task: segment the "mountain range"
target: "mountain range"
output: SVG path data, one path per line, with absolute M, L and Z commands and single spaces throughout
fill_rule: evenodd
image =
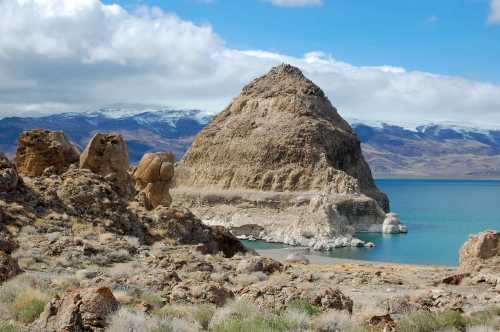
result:
M 412 126 L 379 122 L 372 122 L 355 119 L 347 119 L 357 134 L 362 144 L 363 153 L 376 177 L 500 177 L 500 130 L 462 126 L 448 123 L 431 123 Z M 211 119 L 211 115 L 199 110 L 177 110 L 154 105 L 124 105 L 118 104 L 87 112 L 54 114 L 41 117 L 7 117 L 0 119 L 0 150 L 12 157 L 15 153 L 16 142 L 21 131 L 34 128 L 44 128 L 54 130 L 62 130 L 75 145 L 82 150 L 95 132 L 111 131 L 121 133 L 127 141 L 131 163 L 136 163 L 145 152 L 166 150 L 174 152 L 178 159 L 183 155 L 196 135 Z

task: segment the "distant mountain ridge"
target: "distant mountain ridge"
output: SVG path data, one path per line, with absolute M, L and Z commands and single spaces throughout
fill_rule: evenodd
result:
M 363 153 L 376 177 L 500 177 L 500 129 L 492 129 L 463 126 L 451 123 L 407 124 L 396 124 L 355 119 L 347 119 L 357 134 L 362 144 Z M 64 113 L 38 117 L 8 117 L 0 119 L 0 149 L 12 157 L 15 152 L 16 141 L 21 131 L 34 128 L 45 128 L 55 130 L 63 130 L 71 141 L 82 149 L 95 132 L 104 131 L 120 132 L 127 140 L 131 162 L 136 163 L 145 152 L 165 150 L 173 151 L 178 159 L 183 155 L 196 135 L 211 119 L 211 115 L 199 110 L 176 110 L 161 106 L 134 104 L 117 104 L 82 113 Z

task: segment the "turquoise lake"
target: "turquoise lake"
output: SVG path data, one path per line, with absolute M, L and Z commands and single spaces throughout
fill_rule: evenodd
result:
M 362 233 L 357 235 L 359 239 L 376 243 L 376 248 L 341 248 L 325 254 L 334 257 L 399 263 L 458 266 L 458 251 L 469 235 L 488 229 L 500 230 L 500 180 L 442 180 L 402 179 L 380 179 L 376 181 L 379 188 L 389 196 L 392 211 L 399 214 L 402 222 L 408 226 L 409 234 L 390 235 Z M 257 242 L 251 243 L 246 242 L 251 248 L 259 249 L 284 247 L 280 245 Z

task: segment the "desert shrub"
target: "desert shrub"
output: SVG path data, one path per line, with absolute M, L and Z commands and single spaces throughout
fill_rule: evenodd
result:
M 468 327 L 467 330 L 467 332 L 498 332 L 498 329 L 492 326 L 481 325 L 477 325 L 477 326 Z
M 160 295 L 156 293 L 148 292 L 143 292 L 140 297 L 142 301 L 147 303 L 153 306 L 153 308 L 158 309 L 162 307 L 164 302 L 164 301 Z
M 144 313 L 122 308 L 111 317 L 109 325 L 106 331 L 109 332 L 121 332 L 125 331 L 130 332 L 192 332 L 199 331 L 199 328 L 191 322 L 176 318 L 151 316 Z
M 48 302 L 47 296 L 39 291 L 29 290 L 22 293 L 17 296 L 15 300 L 10 307 L 12 313 L 16 320 L 25 323 L 30 323 L 37 319 L 43 311 L 46 303 Z
M 316 315 L 320 313 L 321 309 L 311 304 L 307 301 L 302 299 L 296 299 L 298 300 L 293 300 L 288 303 L 288 308 L 290 309 L 294 309 L 305 312 L 306 313 L 310 316 Z
M 314 330 L 322 332 L 330 332 L 345 331 L 354 328 L 355 325 L 350 315 L 343 311 L 332 310 L 323 313 L 314 318 L 312 323 Z
M 496 327 L 500 328 L 500 307 L 490 307 L 484 310 L 472 313 L 467 320 L 467 325 L 472 327 L 479 326 L 487 327 L 488 326 Z
M 216 309 L 213 305 L 205 304 L 201 304 L 194 307 L 193 312 L 192 314 L 194 319 L 203 329 L 208 330 L 211 321 L 214 315 Z
M 19 330 L 17 327 L 10 323 L 6 322 L 4 322 L 0 321 L 0 332 L 18 332 Z
M 449 310 L 439 313 L 435 313 L 424 311 L 413 312 L 399 322 L 397 325 L 398 332 L 422 332 L 445 331 L 465 331 L 466 321 L 464 317 L 458 312 Z

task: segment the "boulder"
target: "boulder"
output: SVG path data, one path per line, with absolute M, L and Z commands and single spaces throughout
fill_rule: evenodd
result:
M 15 190 L 18 184 L 19 179 L 15 165 L 9 161 L 7 157 L 0 151 L 0 193 L 5 192 L 9 192 Z
M 117 190 L 107 181 L 101 176 L 85 169 L 72 169 L 65 173 L 62 178 L 62 182 L 59 186 L 57 192 L 58 197 L 69 212 L 74 215 L 104 216 L 114 211 L 119 212 L 123 212 L 126 208 L 126 201 L 122 198 Z
M 174 175 L 174 168 L 175 158 L 173 154 L 168 152 L 166 153 L 148 153 L 143 156 L 139 164 L 133 174 L 138 200 L 142 202 L 147 208 L 155 208 L 158 206 L 170 206 L 172 200 L 169 191 L 171 185 L 171 181 Z
M 114 181 L 122 194 L 128 196 L 130 192 L 131 180 L 128 170 L 129 167 L 128 152 L 127 146 L 123 138 L 120 134 L 108 134 L 96 133 L 80 156 L 80 168 L 84 169 L 88 169 L 95 173 Z
M 183 208 L 175 208 L 159 207 L 152 211 L 152 230 L 158 239 L 168 239 L 177 244 L 184 244 L 199 245 L 199 250 L 205 254 L 222 252 L 226 257 L 230 257 L 238 253 L 244 253 L 248 251 L 236 237 L 222 227 L 212 227 L 205 225 L 187 209 Z
M 73 291 L 69 291 L 61 298 L 57 296 L 47 304 L 44 311 L 34 325 L 36 331 L 57 332 L 68 331 L 104 331 L 107 324 L 108 317 L 119 308 L 119 303 L 114 296 L 109 288 L 103 287 L 94 287 Z
M 174 303 L 204 304 L 214 304 L 218 306 L 222 306 L 230 299 L 234 298 L 233 292 L 214 282 L 200 283 L 190 280 L 191 281 L 181 282 L 175 285 L 167 296 L 169 302 Z
M 67 170 L 70 165 L 79 161 L 80 153 L 68 140 L 62 131 L 54 131 L 39 129 L 22 132 L 17 143 L 16 162 L 18 172 L 23 175 L 33 177 L 42 175 L 46 169 L 51 168 L 52 173 L 60 174 Z
M 285 261 L 286 263 L 299 264 L 305 264 L 305 265 L 309 264 L 309 259 L 304 255 L 300 253 L 296 252 L 292 253 L 291 253 L 286 257 Z
M 4 251 L 0 250 L 0 284 L 17 275 L 21 273 L 22 273 L 22 271 L 18 264 L 17 260 L 12 257 Z
M 459 257 L 460 263 L 460 267 L 467 269 L 473 268 L 478 269 L 486 268 L 500 271 L 500 232 L 490 230 L 492 231 L 485 231 L 476 235 L 469 236 L 469 240 L 465 242 L 460 251 Z

